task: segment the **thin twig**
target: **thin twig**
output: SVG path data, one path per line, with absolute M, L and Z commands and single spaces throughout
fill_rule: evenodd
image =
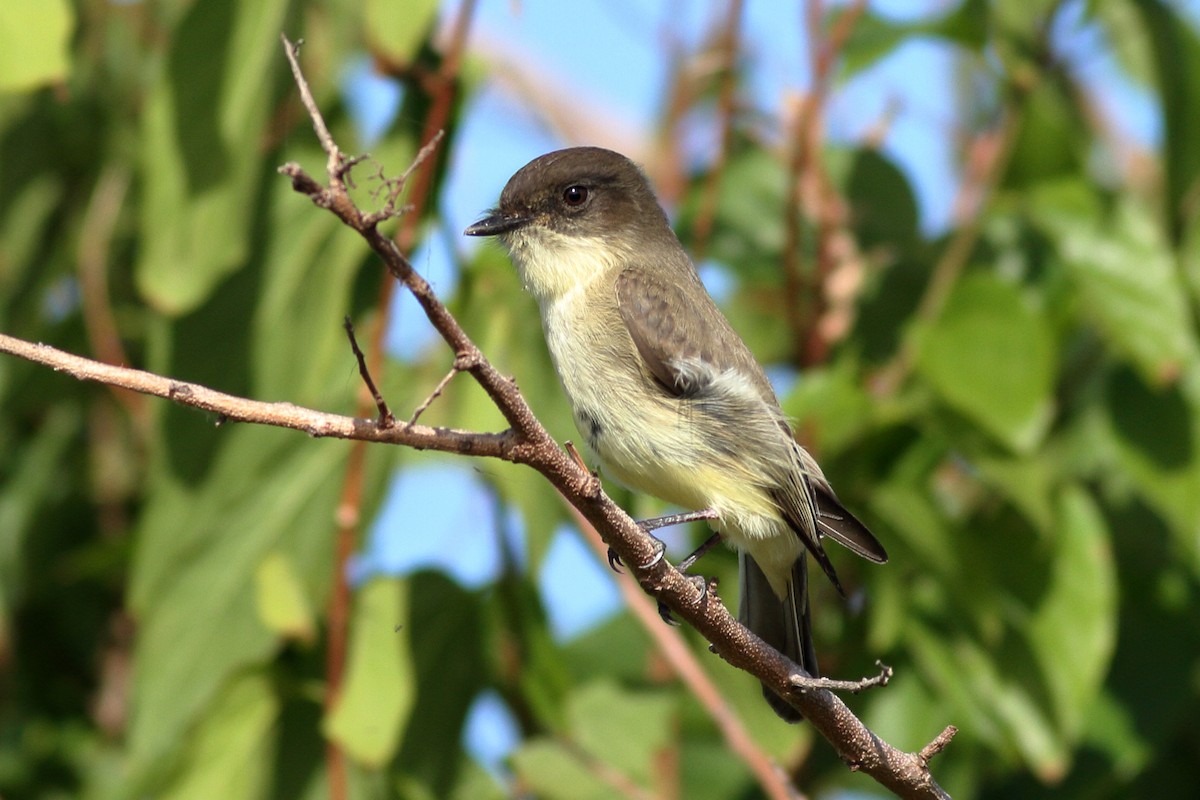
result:
M 262 402 L 220 392 L 199 384 L 176 380 L 141 370 L 112 365 L 68 353 L 50 346 L 0 334 L 0 352 L 11 354 L 80 379 L 160 397 L 216 415 L 213 422 L 238 422 L 269 425 L 302 431 L 316 438 L 333 438 L 403 445 L 417 449 L 490 457 L 511 461 L 524 457 L 525 449 L 519 436 L 512 430 L 495 433 L 476 432 L 419 425 L 382 428 L 373 420 L 327 413 L 284 402 Z
M 949 725 L 933 740 L 920 750 L 917 755 L 918 760 L 927 766 L 930 760 L 948 746 L 958 731 L 957 726 Z
M 408 427 L 414 425 L 420 417 L 442 393 L 452 379 L 456 375 L 462 370 L 457 366 L 453 366 L 443 377 L 428 396 L 416 407 L 407 423 Z
M 893 675 L 893 668 L 877 661 L 876 665 L 880 671 L 878 675 L 852 680 L 831 679 L 824 677 L 815 677 L 798 673 L 791 676 L 790 681 L 793 687 L 802 692 L 814 689 L 823 689 L 848 692 L 856 694 L 870 688 L 887 686 Z
M 355 356 L 361 377 L 376 405 L 378 412 L 378 424 L 385 429 L 395 424 L 395 418 L 378 389 L 367 366 L 364 355 L 357 342 L 352 322 L 348 315 L 344 319 L 344 328 L 347 334 L 351 348 Z

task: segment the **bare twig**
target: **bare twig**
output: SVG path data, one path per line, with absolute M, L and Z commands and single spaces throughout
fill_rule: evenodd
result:
M 876 665 L 880 671 L 878 675 L 863 678 L 856 680 L 844 680 L 798 674 L 791 676 L 790 681 L 792 686 L 799 691 L 808 691 L 814 689 L 826 689 L 836 691 L 845 691 L 855 694 L 870 688 L 886 686 L 893 675 L 893 668 L 877 661 Z
M 430 393 L 415 409 L 407 423 L 410 426 L 416 423 L 419 418 L 432 404 L 442 393 L 453 377 L 461 371 L 459 366 L 455 365 L 447 372 Z
M 326 413 L 283 402 L 262 402 L 223 393 L 198 384 L 177 380 L 136 369 L 116 366 L 70 354 L 47 345 L 0 334 L 0 352 L 9 353 L 79 379 L 160 397 L 217 415 L 213 421 L 261 424 L 298 430 L 317 438 L 335 438 L 404 445 L 416 449 L 485 456 L 512 461 L 522 453 L 515 432 L 483 433 L 419 425 L 382 428 L 373 420 Z
M 378 424 L 382 427 L 387 428 L 395 424 L 395 418 L 378 389 L 367 366 L 364 355 L 357 342 L 352 322 L 348 315 L 344 319 L 344 327 L 357 362 L 360 374 L 376 405 L 378 412 Z
M 917 756 L 920 762 L 926 765 L 935 756 L 947 747 L 958 731 L 957 726 L 949 725 L 933 740 L 920 750 Z

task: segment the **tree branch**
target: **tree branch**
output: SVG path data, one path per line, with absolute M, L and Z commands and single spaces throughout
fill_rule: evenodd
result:
M 695 585 L 659 555 L 658 544 L 601 490 L 600 482 L 556 444 L 532 412 L 513 381 L 497 372 L 396 246 L 356 206 L 345 191 L 345 175 L 355 160 L 346 158 L 329 137 L 320 136 L 328 157 L 328 186 L 322 186 L 293 163 L 280 169 L 292 179 L 294 187 L 358 232 L 389 269 L 415 296 L 433 326 L 456 354 L 455 364 L 471 375 L 487 393 L 512 427 L 496 434 L 414 425 L 382 427 L 375 421 L 329 414 L 285 403 L 269 403 L 241 398 L 143 371 L 104 364 L 1 334 L 0 350 L 67 373 L 79 379 L 119 386 L 215 413 L 221 422 L 229 420 L 291 428 L 316 436 L 379 442 L 467 455 L 497 458 L 533 467 L 561 492 L 627 565 L 647 564 L 645 569 L 630 568 L 640 585 L 701 633 L 724 660 L 756 677 L 797 707 L 854 770 L 863 771 L 902 798 L 947 798 L 928 771 L 926 759 L 946 745 L 950 735 L 946 731 L 920 753 L 901 752 L 876 736 L 828 688 L 793 689 L 796 682 L 808 687 L 801 669 L 738 623 L 713 592 L 703 596 Z M 295 58 L 295 46 L 283 40 L 302 94 L 309 94 Z M 317 109 L 311 105 L 314 129 L 328 132 Z

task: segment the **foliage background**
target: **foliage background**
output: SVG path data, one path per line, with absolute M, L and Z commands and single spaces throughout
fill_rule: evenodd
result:
M 717 70 L 733 30 L 722 10 L 697 48 L 673 52 L 659 126 L 635 147 L 674 212 L 682 239 L 724 278 L 726 311 L 786 389 L 783 400 L 842 496 L 887 542 L 893 561 L 881 570 L 838 559 L 854 595 L 847 606 L 819 585 L 816 635 L 827 673 L 866 674 L 877 656 L 897 669 L 893 685 L 849 701 L 882 737 L 911 750 L 952 722 L 962 730 L 933 770 L 958 797 L 1191 797 L 1200 783 L 1200 377 L 1196 313 L 1200 303 L 1200 41 L 1191 8 L 1158 0 L 1069 3 L 966 2 L 912 23 L 862 9 L 839 36 L 840 7 L 819 27 L 833 57 L 805 100 L 768 109 L 740 102 L 752 52 Z M 361 527 L 377 512 L 393 472 L 428 466 L 429 456 L 374 447 L 360 464 L 350 444 L 246 426 L 222 427 L 194 412 L 68 380 L 7 357 L 0 365 L 0 786 L 3 797 L 341 797 L 343 764 L 351 797 L 754 797 L 759 789 L 626 612 L 567 642 L 553 636 L 535 574 L 567 512 L 537 477 L 500 463 L 475 464 L 497 510 L 454 536 L 493 539 L 504 560 L 495 581 L 467 587 L 434 570 L 357 580 L 346 642 L 336 599 L 338 524 Z M 383 276 L 358 239 L 294 193 L 274 168 L 293 159 L 315 171 L 324 160 L 298 107 L 276 36 L 303 36 L 306 71 L 343 147 L 360 144 L 338 81 L 343 64 L 362 51 L 406 87 L 400 114 L 370 152 L 393 175 L 407 165 L 440 107 L 452 155 L 464 109 L 496 77 L 538 78 L 467 43 L 457 72 L 453 32 L 459 4 L 264 0 L 113 4 L 56 2 L 0 5 L 0 331 L 250 396 L 353 414 L 358 388 L 339 320 L 378 332 Z M 879 146 L 890 120 L 857 142 L 825 139 L 819 113 L 825 99 L 917 37 L 951 49 L 960 93 L 937 148 L 953 157 L 959 185 L 949 228 L 928 236 L 908 177 Z M 573 437 L 528 301 L 497 250 L 459 251 L 453 307 L 487 354 L 511 374 L 557 436 Z M 811 797 L 878 793 L 807 729 L 779 726 L 749 680 L 692 643 L 699 659 L 767 750 Z M 1163 134 L 1151 150 L 1124 139 L 1101 95 L 1078 76 L 1099 50 L 1152 96 Z M 498 769 L 486 770 L 462 746 L 469 707 L 485 691 L 505 708 L 518 740 Z M 432 346 L 383 370 L 384 392 L 397 410 L 414 408 L 450 364 L 449 354 Z M 436 423 L 491 430 L 502 424 L 481 394 L 459 379 L 425 417 Z M 439 162 L 406 246 L 447 233 L 436 214 L 455 158 Z M 733 558 L 714 553 L 702 565 L 733 603 Z M 575 135 L 532 90 L 525 97 L 565 143 Z M 1086 55 L 1064 46 L 1066 19 L 1095 38 Z M 802 26 L 802 15 L 780 2 L 780 24 Z M 406 535 L 423 535 L 416 512 Z

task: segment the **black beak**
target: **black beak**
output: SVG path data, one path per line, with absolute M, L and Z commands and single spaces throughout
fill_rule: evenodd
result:
M 501 212 L 497 210 L 465 229 L 464 235 L 471 236 L 494 236 L 507 233 L 521 227 L 529 222 L 531 218 L 525 215 Z

